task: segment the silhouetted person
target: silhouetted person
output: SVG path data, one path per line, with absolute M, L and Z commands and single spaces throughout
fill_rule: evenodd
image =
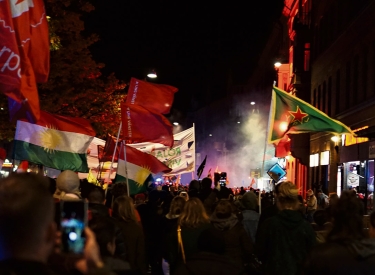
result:
M 365 236 L 363 220 L 364 209 L 362 204 L 353 191 L 344 191 L 337 202 L 333 206 L 332 213 L 334 220 L 333 227 L 327 237 L 326 243 L 319 245 L 312 250 L 311 254 L 306 263 L 305 274 L 309 275 L 328 274 L 332 275 L 345 274 L 362 274 L 360 275 L 374 274 L 375 266 L 375 239 L 370 239 Z
M 55 273 L 47 266 L 49 258 L 52 254 L 58 238 L 57 230 L 57 226 L 54 220 L 55 211 L 53 198 L 49 190 L 49 183 L 47 179 L 36 174 L 30 173 L 14 173 L 6 178 L 0 180 L 0 274 L 5 274 L 20 275 L 27 274 L 50 275 Z M 103 270 L 104 264 L 101 259 L 98 246 L 95 240 L 95 236 L 90 229 L 86 228 L 85 231 L 86 241 L 84 254 L 82 260 L 76 263 L 80 271 L 86 274 L 96 274 L 96 272 L 103 274 L 112 274 Z M 59 274 L 72 274 L 68 273 L 59 272 Z

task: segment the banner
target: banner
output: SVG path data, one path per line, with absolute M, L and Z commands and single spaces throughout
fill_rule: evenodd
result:
M 173 135 L 174 140 L 174 144 L 172 148 L 166 146 L 158 143 L 154 143 L 146 142 L 142 143 L 126 144 L 143 152 L 148 153 L 153 155 L 168 166 L 172 171 L 164 176 L 177 175 L 196 171 L 195 170 L 195 141 L 194 126 L 188 129 L 179 133 Z

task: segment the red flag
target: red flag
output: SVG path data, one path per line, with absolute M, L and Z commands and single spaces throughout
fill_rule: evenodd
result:
M 120 144 L 122 140 L 120 138 L 117 146 L 117 148 L 116 145 L 116 137 L 113 136 L 109 134 L 107 134 L 107 138 L 106 141 L 105 146 L 98 145 L 98 157 L 100 162 L 112 161 L 113 156 L 115 149 L 116 146 L 116 150 L 114 157 L 114 162 L 117 162 L 119 153 L 120 151 Z
M 277 145 L 275 145 L 275 157 L 279 157 L 280 158 L 285 157 L 289 155 L 290 155 L 290 138 L 286 137 L 285 139 L 285 137 L 279 141 Z
M 47 81 L 49 70 L 49 38 L 48 27 L 43 0 L 24 1 L 20 0 L 13 0 L 11 1 L 0 1 L 0 89 L 9 99 L 10 114 L 11 120 L 22 118 L 28 118 L 35 122 L 40 117 L 39 98 L 36 83 Z
M 172 147 L 174 143 L 173 134 L 173 128 L 170 122 L 162 115 L 148 110 L 141 106 L 137 105 L 131 105 L 126 103 L 122 103 L 121 107 L 123 130 L 123 135 L 124 139 L 130 140 L 134 143 L 145 142 L 151 142 L 163 144 L 168 147 Z
M 140 105 L 149 110 L 155 112 L 163 114 L 169 114 L 174 98 L 174 94 L 179 90 L 175 87 L 163 84 L 156 84 L 144 81 L 139 80 L 131 77 L 126 103 L 133 105 Z

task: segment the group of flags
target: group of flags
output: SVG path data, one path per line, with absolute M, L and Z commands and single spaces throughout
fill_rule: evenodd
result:
M 88 172 L 87 161 L 87 148 L 96 134 L 88 120 L 54 115 L 40 110 L 37 83 L 47 82 L 49 72 L 49 36 L 47 19 L 43 0 L 24 1 L 10 0 L 0 2 L 0 89 L 8 98 L 11 122 L 17 120 L 14 151 L 14 159 L 24 160 L 61 170 L 71 170 L 79 172 Z M 118 177 L 126 176 L 139 187 L 153 173 L 160 172 L 169 173 L 173 171 L 159 159 L 149 152 L 144 153 L 140 148 L 128 146 L 132 144 L 152 143 L 171 149 L 174 145 L 173 127 L 164 115 L 170 112 L 175 94 L 179 89 L 168 85 L 156 84 L 131 78 L 127 98 L 121 105 L 122 127 L 122 140 L 118 140 L 109 134 L 105 148 L 99 148 L 99 161 L 104 161 L 113 148 L 110 161 L 118 161 Z M 354 134 L 350 128 L 338 121 L 333 119 L 304 101 L 273 86 L 269 123 L 268 138 L 269 143 L 283 142 L 288 134 L 315 132 L 325 132 Z M 186 156 L 183 160 L 184 169 L 194 169 L 194 159 L 191 155 L 193 151 L 192 143 L 186 143 Z M 198 178 L 202 174 L 206 158 L 198 170 Z M 114 144 L 119 145 L 115 152 Z M 123 166 L 128 163 L 127 168 Z
M 173 102 L 173 94 L 178 90 L 171 86 L 148 83 L 133 78 L 131 83 L 137 83 L 138 91 L 128 94 L 126 103 L 122 104 L 123 108 L 133 107 L 130 121 L 127 114 L 122 116 L 123 134 L 120 140 L 108 134 L 105 146 L 98 146 L 98 156 L 99 162 L 112 161 L 117 161 L 117 172 L 115 182 L 128 180 L 131 195 L 143 190 L 145 181 L 150 175 L 162 172 L 167 173 L 172 170 L 156 157 L 151 154 L 143 152 L 126 144 L 133 142 L 133 136 L 128 135 L 128 128 L 132 130 L 137 136 L 136 140 L 155 142 L 163 146 L 167 145 L 173 147 L 174 138 L 171 124 L 159 125 L 148 119 L 148 114 L 136 113 L 137 108 L 141 108 L 147 112 L 151 112 L 156 116 L 162 117 L 161 112 L 169 112 Z M 54 115 L 41 111 L 41 115 L 37 122 L 31 122 L 25 119 L 18 120 L 14 142 L 14 159 L 25 160 L 48 167 L 60 170 L 70 170 L 85 173 L 90 172 L 87 163 L 87 151 L 89 146 L 96 134 L 88 120 L 81 118 L 76 118 Z M 147 96 L 154 99 L 151 103 L 146 104 L 152 111 L 143 106 L 141 101 L 136 98 L 141 98 Z M 137 129 L 145 129 L 148 131 L 141 134 Z M 153 89 L 144 88 L 144 84 Z M 159 85 L 162 92 L 158 92 Z M 132 102 L 128 101 L 132 97 Z
M 87 150 L 90 143 L 96 134 L 88 120 L 81 118 L 77 118 L 54 115 L 40 110 L 37 83 L 47 82 L 50 65 L 49 35 L 46 11 L 42 0 L 24 1 L 10 0 L 8 1 L 0 1 L 0 55 L 0 89 L 8 98 L 10 117 L 10 121 L 17 121 L 17 125 L 14 143 L 14 160 L 25 160 L 48 167 L 63 170 L 72 170 L 78 172 L 88 172 L 87 159 Z M 178 89 L 168 85 L 154 84 L 132 78 L 130 83 L 128 96 L 125 102 L 121 104 L 122 110 L 123 139 L 130 143 L 137 142 L 151 141 L 172 147 L 174 142 L 173 137 L 172 124 L 162 115 L 169 113 L 173 102 L 174 94 Z M 143 152 L 129 147 L 121 141 L 120 146 L 125 146 L 123 151 L 113 155 L 121 159 L 121 153 L 129 154 L 130 161 L 135 160 L 134 153 L 138 153 L 145 164 L 138 164 L 144 170 L 155 172 L 155 165 L 145 160 Z M 148 155 L 162 167 L 158 169 L 167 172 L 171 170 L 152 155 Z M 130 169 L 129 174 L 134 170 Z M 141 181 L 144 177 L 139 177 Z

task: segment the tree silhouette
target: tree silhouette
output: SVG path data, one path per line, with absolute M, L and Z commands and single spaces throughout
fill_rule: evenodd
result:
M 98 36 L 85 31 L 85 26 L 82 17 L 96 8 L 86 0 L 46 0 L 45 5 L 49 23 L 50 41 L 50 74 L 47 82 L 38 85 L 41 110 L 60 115 L 85 118 L 91 122 L 99 138 L 105 138 L 108 133 L 116 136 L 121 118 L 120 103 L 125 98 L 125 84 L 116 79 L 113 73 L 108 76 L 101 75 L 101 70 L 105 65 L 94 60 L 89 47 L 99 40 Z M 0 94 L 0 140 L 13 140 L 15 131 L 15 123 L 10 122 L 6 95 Z

